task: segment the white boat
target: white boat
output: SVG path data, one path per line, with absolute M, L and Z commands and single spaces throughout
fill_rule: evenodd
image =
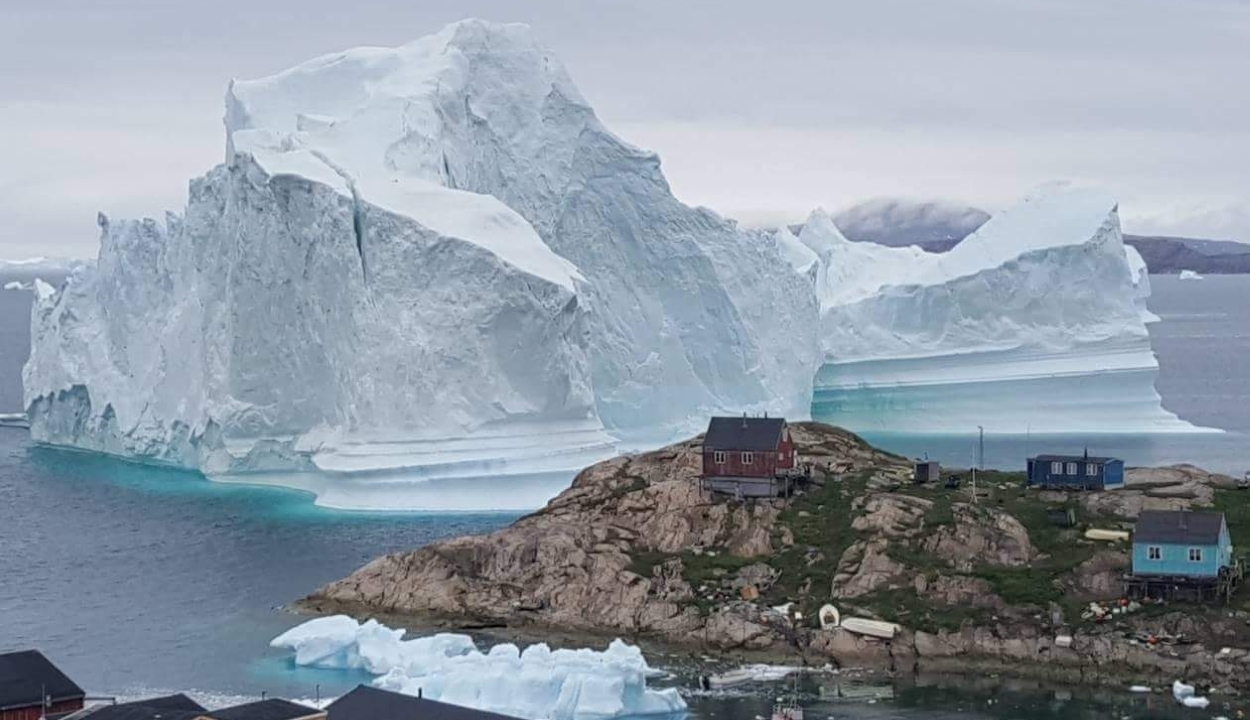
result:
M 1086 531 L 1084 535 L 1086 539 L 1103 541 L 1122 542 L 1128 542 L 1130 535 L 1127 531 L 1124 531 L 1092 528 Z
M 840 614 L 836 607 L 830 604 L 826 604 L 819 609 L 818 614 L 818 619 L 822 629 L 837 628 L 840 624 Z
M 886 639 L 892 639 L 903 629 L 900 625 L 888 622 L 854 617 L 841 618 L 841 628 L 857 634 Z
M 751 682 L 756 678 L 755 672 L 747 668 L 740 668 L 722 673 L 705 676 L 702 680 L 703 686 L 707 689 L 720 689 L 733 687 Z

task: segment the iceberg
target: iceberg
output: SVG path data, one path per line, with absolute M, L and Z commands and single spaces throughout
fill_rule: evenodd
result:
M 361 670 L 376 676 L 375 685 L 384 689 L 511 716 L 539 720 L 605 720 L 609 718 L 676 714 L 687 707 L 675 689 L 648 689 L 647 680 L 665 675 L 649 666 L 639 649 L 616 639 L 604 651 L 553 649 L 542 643 L 522 649 L 512 644 L 500 644 L 482 653 L 468 636 L 445 633 L 405 640 L 405 630 L 389 628 L 372 619 L 361 623 L 345 615 L 312 619 L 271 640 L 271 646 L 293 651 L 295 664 L 328 669 Z
M 75 267 L 64 287 L 41 293 L 32 312 L 32 355 L 24 371 L 25 403 L 36 441 L 194 469 L 224 480 L 249 475 L 332 494 L 324 476 L 367 480 L 372 488 L 447 480 L 571 477 L 574 472 L 615 452 L 616 436 L 653 432 L 665 439 L 705 412 L 755 409 L 806 414 L 818 357 L 816 296 L 764 232 L 747 231 L 707 210 L 686 207 L 672 196 L 655 155 L 630 146 L 604 128 L 554 56 L 534 41 L 528 27 L 468 20 L 399 48 L 360 48 L 324 56 L 264 79 L 231 82 L 225 95 L 225 162 L 192 182 L 184 214 L 137 221 L 100 219 L 100 253 L 94 266 Z
M 450 25 L 440 33 L 397 48 L 363 48 L 325 56 L 264 80 L 233 83 L 227 94 L 226 128 L 231 149 L 333 180 L 339 176 L 356 195 L 409 215 L 449 194 L 496 199 L 525 219 L 549 249 L 575 266 L 586 282 L 579 290 L 590 308 L 588 344 L 598 414 L 609 428 L 625 431 L 682 425 L 693 415 L 749 407 L 806 413 L 819 352 L 809 329 L 818 317 L 815 299 L 763 233 L 747 231 L 707 210 L 687 207 L 673 197 L 655 154 L 628 145 L 603 126 L 555 56 L 536 42 L 527 26 L 468 20 Z M 465 221 L 478 215 L 469 209 L 461 216 Z
M 1123 243 L 1115 198 L 1100 189 L 1054 184 L 1042 187 L 1015 206 L 995 216 L 948 253 L 930 253 L 916 247 L 888 247 L 846 240 L 827 213 L 815 211 L 797 237 L 820 258 L 816 281 L 824 362 L 815 380 L 812 416 L 861 431 L 950 433 L 979 426 L 998 433 L 1195 431 L 1194 427 L 1164 410 L 1153 383 L 1158 371 L 1145 323 L 1155 319 L 1146 307 L 1149 283 L 1142 257 Z
M 1178 276 L 1180 280 L 1201 280 L 1205 278 L 1202 275 L 1194 271 L 1188 270 L 1181 270 Z

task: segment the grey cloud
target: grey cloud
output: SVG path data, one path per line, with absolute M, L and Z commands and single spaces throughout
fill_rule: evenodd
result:
M 221 159 L 220 99 L 228 78 L 267 75 L 319 54 L 361 44 L 398 45 L 465 16 L 527 22 L 559 54 L 605 121 L 627 139 L 659 152 L 679 196 L 746 221 L 800 217 L 815 204 L 834 208 L 879 195 L 946 197 L 994 207 L 1041 180 L 1068 177 L 1107 184 L 1122 197 L 1126 223 L 1137 230 L 1250 237 L 1249 117 L 1250 3 L 1235 0 L 867 0 L 860 2 L 644 1 L 628 3 L 581 0 L 425 0 L 421 2 L 310 0 L 113 0 L 7 0 L 0 9 L 0 123 L 6 148 L 0 170 L 0 212 L 6 219 L 0 255 L 94 253 L 94 210 L 122 216 L 180 208 L 188 179 Z

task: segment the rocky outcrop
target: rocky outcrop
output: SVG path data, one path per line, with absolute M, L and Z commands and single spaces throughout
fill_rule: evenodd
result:
M 694 603 L 678 554 L 703 547 L 736 557 L 765 559 L 773 554 L 775 538 L 784 544 L 786 534 L 777 523 L 783 500 L 728 502 L 700 490 L 701 444 L 698 438 L 657 451 L 612 459 L 584 470 L 567 490 L 542 509 L 493 534 L 447 540 L 413 551 L 385 556 L 314 594 L 306 604 L 314 608 L 348 608 L 378 612 L 456 618 L 488 623 L 548 625 L 595 632 L 657 635 L 672 640 L 697 640 L 718 647 L 764 647 L 782 637 L 737 604 L 703 613 Z M 875 450 L 852 434 L 815 423 L 791 426 L 803 460 L 834 474 L 865 473 L 902 466 L 898 459 Z M 777 574 L 765 564 L 742 569 L 738 591 L 753 587 L 753 599 L 774 580 Z M 647 567 L 646 558 L 658 556 L 662 561 Z
M 1143 510 L 1179 510 L 1212 505 L 1215 487 L 1235 487 L 1235 482 L 1227 476 L 1209 473 L 1192 465 L 1175 465 L 1161 468 L 1134 468 L 1127 471 L 1125 488 L 1101 492 L 1089 493 L 1081 498 L 1082 507 L 1089 513 L 1119 517 L 1128 520 L 1136 519 Z
M 1077 566 L 1073 573 L 1063 580 L 1064 589 L 1071 597 L 1083 601 L 1102 601 L 1119 596 L 1123 590 L 1123 577 L 1131 565 L 1127 552 L 1104 549 L 1098 551 L 1089 559 Z
M 882 540 L 856 542 L 844 552 L 838 563 L 831 590 L 832 597 L 842 599 L 858 598 L 880 590 L 903 586 L 907 582 L 905 566 L 891 558 L 888 553 L 889 544 Z
M 950 563 L 951 567 L 962 572 L 970 572 L 982 564 L 1010 567 L 1022 567 L 1037 558 L 1038 554 L 1031 542 L 1026 528 L 1015 517 L 995 508 L 956 503 L 952 507 L 954 524 L 942 526 L 925 540 L 922 548 Z
M 926 597 L 933 602 L 951 606 L 960 606 L 994 610 L 1002 609 L 1007 605 L 994 591 L 990 583 L 984 579 L 966 576 L 939 574 L 932 579 L 923 574 L 915 576 L 911 584 L 918 595 Z

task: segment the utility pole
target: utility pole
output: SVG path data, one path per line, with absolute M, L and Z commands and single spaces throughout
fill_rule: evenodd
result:
M 979 503 L 978 499 L 976 477 L 977 479 L 977 471 L 983 462 L 984 431 L 982 426 L 978 425 L 979 433 L 979 439 L 978 448 L 974 455 L 974 461 L 972 471 L 972 501 L 974 505 Z
M 978 425 L 979 433 L 979 452 L 978 469 L 983 470 L 984 468 L 984 430 L 983 426 Z

